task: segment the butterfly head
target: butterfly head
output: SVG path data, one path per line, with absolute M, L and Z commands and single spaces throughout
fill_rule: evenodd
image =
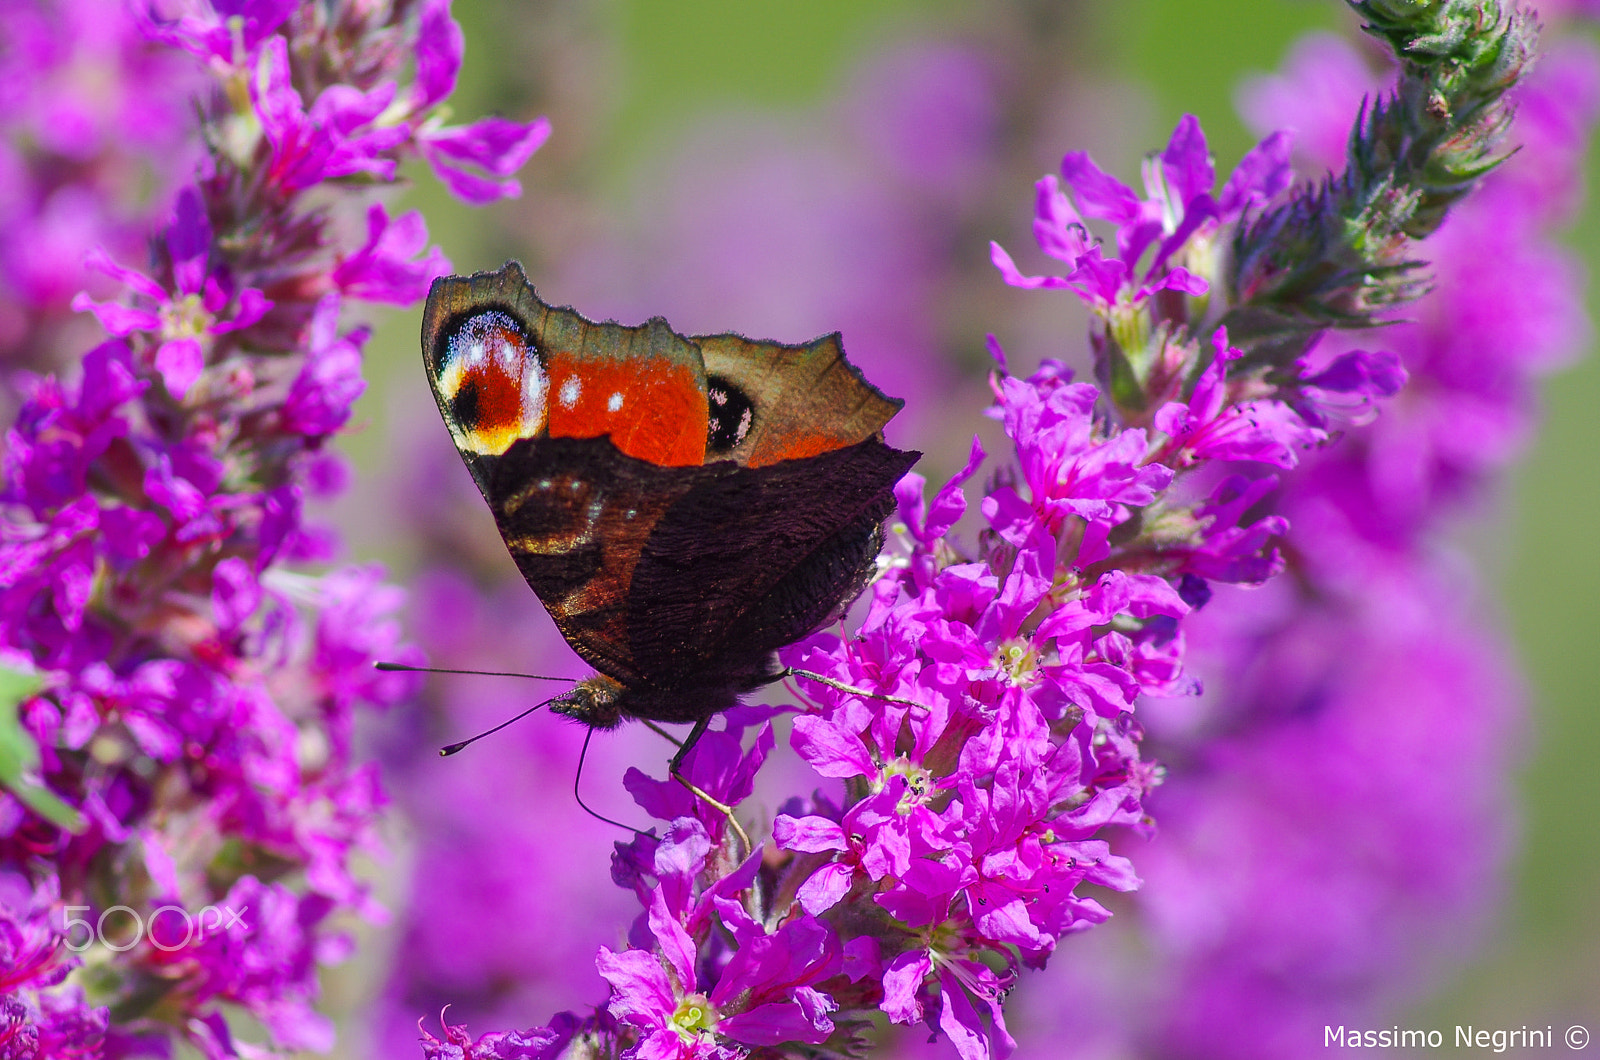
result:
M 623 716 L 617 704 L 624 694 L 624 685 L 612 678 L 602 674 L 596 674 L 577 683 L 574 687 L 552 702 L 550 708 L 553 712 L 573 718 L 594 729 L 608 730 L 619 726 Z

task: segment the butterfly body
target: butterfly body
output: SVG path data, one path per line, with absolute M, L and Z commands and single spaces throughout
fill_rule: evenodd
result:
M 881 546 L 881 523 L 893 506 L 892 487 L 918 457 L 883 444 L 880 431 L 901 404 L 883 397 L 846 362 L 835 335 L 795 347 L 729 335 L 685 338 L 658 318 L 635 327 L 595 322 L 541 302 L 515 262 L 497 272 L 435 280 L 424 315 L 423 357 L 440 411 L 519 568 L 572 647 L 599 672 L 553 702 L 552 708 L 601 729 L 632 717 L 664 722 L 702 722 L 778 675 L 775 652 L 839 616 L 866 584 Z

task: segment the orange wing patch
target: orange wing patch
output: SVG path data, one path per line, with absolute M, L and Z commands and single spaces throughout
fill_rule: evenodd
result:
M 708 425 L 707 401 L 697 352 L 658 320 L 632 329 L 608 324 L 591 326 L 585 321 L 583 341 L 551 342 L 548 401 L 548 436 L 584 439 L 606 435 L 622 453 L 658 466 L 695 466 L 704 463 Z M 671 342 L 679 355 L 667 356 L 653 347 Z

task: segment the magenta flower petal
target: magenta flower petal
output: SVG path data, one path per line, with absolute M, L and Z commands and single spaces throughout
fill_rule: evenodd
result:
M 791 1041 L 815 1044 L 824 1041 L 834 1028 L 831 1019 L 827 1021 L 822 1004 L 803 1005 L 797 1000 L 766 1003 L 721 1020 L 717 1024 L 717 1032 L 748 1045 L 769 1046 Z M 812 998 L 820 999 L 824 996 L 807 988 L 799 988 Z
M 230 633 L 238 629 L 260 606 L 263 598 L 262 589 L 248 563 L 238 557 L 230 557 L 217 565 L 213 572 L 212 589 L 212 607 L 220 628 Z
M 1249 208 L 1260 207 L 1287 189 L 1293 183 L 1294 175 L 1290 162 L 1292 135 L 1286 131 L 1278 131 L 1268 136 L 1248 152 L 1235 169 L 1218 198 L 1217 205 L 1219 216 L 1230 220 Z
M 797 753 L 822 775 L 830 777 L 844 777 L 875 774 L 876 767 L 867 749 L 858 736 L 818 717 L 803 715 L 796 718 L 791 735 L 791 744 Z
M 412 107 L 414 111 L 427 110 L 453 92 L 464 53 L 464 35 L 450 13 L 451 0 L 425 0 L 421 12 L 416 48 L 416 78 L 412 90 Z
M 156 350 L 155 366 L 173 397 L 181 400 L 199 379 L 204 369 L 204 349 L 199 340 L 194 338 L 182 338 L 165 341 Z
M 310 349 L 304 365 L 292 385 L 283 410 L 285 425 L 292 430 L 309 436 L 333 433 L 347 421 L 353 403 L 364 391 L 366 385 L 361 373 L 362 360 L 360 346 L 368 336 L 366 329 L 358 329 L 341 338 L 336 334 L 340 300 L 337 292 L 331 292 L 318 301 L 311 324 Z
M 798 818 L 785 814 L 779 814 L 773 822 L 773 840 L 780 848 L 804 852 L 819 852 L 831 850 L 846 850 L 848 845 L 842 828 L 838 823 L 815 815 Z
M 1009 285 L 1029 289 L 1062 289 L 1071 286 L 1067 280 L 1060 277 L 1050 276 L 1028 276 L 1021 273 L 1011 256 L 996 242 L 990 241 L 991 261 L 1000 272 L 1005 282 Z
M 307 187 L 321 180 L 323 168 L 334 149 L 334 142 L 326 132 L 313 126 L 305 112 L 303 102 L 291 81 L 286 39 L 275 36 L 268 39 L 256 60 L 255 75 L 250 82 L 251 94 L 265 137 L 274 151 L 269 170 L 270 176 L 292 192 Z
M 81 292 L 72 299 L 71 308 L 76 312 L 90 311 L 110 335 L 124 337 L 136 331 L 159 332 L 162 326 L 161 318 L 157 314 L 109 302 L 103 303 L 92 301 L 85 292 Z
M 819 867 L 798 889 L 797 898 L 807 913 L 817 916 L 836 905 L 848 893 L 853 881 L 853 870 L 847 863 L 829 862 Z
M 543 117 L 524 123 L 498 117 L 488 117 L 466 126 L 442 129 L 427 136 L 428 149 L 449 162 L 475 166 L 494 176 L 506 177 L 520 169 L 551 134 L 551 123 Z
M 1192 114 L 1185 114 L 1180 119 L 1160 157 L 1162 169 L 1169 185 L 1178 193 L 1177 202 L 1185 204 L 1200 195 L 1209 194 L 1215 180 L 1215 171 L 1207 143 L 1199 122 Z
M 231 320 L 213 324 L 209 329 L 212 333 L 219 334 L 245 329 L 260 321 L 275 304 L 258 289 L 254 288 L 247 288 L 239 293 L 239 307 Z
M 108 275 L 133 290 L 165 305 L 170 299 L 168 292 L 160 285 L 144 274 L 118 265 L 102 247 L 96 247 L 88 253 L 85 259 L 85 266 Z
M 1048 175 L 1036 182 L 1034 234 L 1039 246 L 1046 254 L 1071 264 L 1095 245 L 1082 219 L 1054 175 Z
M 616 954 L 602 945 L 596 958 L 597 970 L 612 986 L 612 996 L 608 1007 L 611 1015 L 620 1020 L 640 1026 L 662 1025 L 676 1009 L 676 999 L 663 967 L 654 956 L 642 950 L 627 950 Z
M 368 212 L 368 241 L 360 250 L 345 259 L 333 270 L 332 280 L 344 294 L 367 300 L 405 305 L 423 298 L 433 278 L 449 272 L 449 261 L 437 247 L 430 248 L 421 260 L 412 260 L 427 244 L 426 224 L 419 211 L 411 211 L 391 221 L 383 204 L 371 205 Z
M 696 986 L 694 969 L 696 948 L 694 941 L 667 909 L 665 896 L 661 890 L 654 891 L 648 913 L 648 924 L 669 967 L 674 972 L 683 991 L 692 992 Z
M 472 205 L 483 205 L 504 199 L 517 198 L 521 196 L 521 182 L 511 178 L 497 179 L 480 175 L 446 161 L 428 146 L 424 144 L 423 152 L 433 167 L 435 174 L 455 196 Z
M 931 959 L 925 950 L 911 950 L 897 956 L 884 971 L 882 979 L 884 996 L 881 1005 L 883 1012 L 895 1023 L 908 1024 L 919 1020 L 923 1014 L 923 1007 L 916 997 L 923 981 L 932 969 Z
M 314 123 L 331 127 L 346 137 L 357 135 L 360 129 L 377 119 L 392 103 L 397 92 L 397 85 L 392 81 L 385 81 L 369 91 L 363 91 L 350 85 L 334 84 L 323 90 L 311 107 L 308 116 Z M 391 138 L 396 129 L 383 130 L 383 136 Z M 409 131 L 402 126 L 397 128 L 403 133 Z
M 1061 166 L 1062 174 L 1077 194 L 1086 214 L 1122 225 L 1141 219 L 1145 213 L 1143 205 L 1131 188 L 1106 173 L 1094 162 L 1086 151 L 1065 154 Z
M 112 507 L 101 510 L 98 523 L 105 534 L 106 542 L 113 555 L 129 560 L 144 559 L 166 536 L 165 523 L 151 513 L 128 507 Z

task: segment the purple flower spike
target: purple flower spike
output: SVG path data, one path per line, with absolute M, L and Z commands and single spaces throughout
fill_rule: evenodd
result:
M 221 1060 L 333 1048 L 333 1022 L 318 1010 L 318 965 L 339 960 L 351 946 L 338 923 L 384 915 L 354 865 L 376 851 L 375 823 L 386 801 L 373 765 L 355 762 L 357 715 L 410 697 L 416 678 L 373 670 L 377 658 L 422 664 L 394 617 L 404 598 L 372 567 L 308 573 L 293 564 L 330 561 L 339 544 L 329 529 L 304 525 L 305 498 L 336 494 L 345 479 L 323 441 L 345 424 L 360 392 L 364 329 L 339 326 L 348 297 L 413 302 L 446 265 L 417 214 L 391 220 L 371 192 L 414 154 L 494 182 L 499 195 L 546 131 L 497 119 L 456 131 L 436 127 L 459 64 L 459 32 L 444 5 L 310 5 L 297 0 L 172 0 L 161 3 L 29 3 L 2 5 L 1 94 L 0 182 L 12 247 L 0 253 L 0 345 L 57 372 L 9 388 L 20 403 L 3 452 L 6 503 L 0 513 L 0 655 L 39 684 L 14 710 L 23 742 L 38 758 L 0 792 L 0 863 L 21 872 L 20 894 L 51 894 L 52 916 L 76 906 L 89 924 L 120 908 L 146 924 L 145 942 L 95 948 L 97 1008 L 67 982 L 71 955 L 34 930 L 32 908 L 12 902 L 12 871 L 0 871 L 0 1054 L 26 1056 L 164 1055 L 185 1050 Z M 84 354 L 79 373 L 52 343 L 70 301 L 113 336 Z M 525 1057 L 581 1032 L 576 1025 L 538 1037 L 492 1036 L 481 1046 L 446 1030 L 449 1046 Z M 107 211 L 106 203 L 152 201 L 172 211 L 163 219 Z M 76 296 L 82 262 L 111 280 Z M 369 223 L 365 247 L 344 238 L 364 213 Z M 151 260 L 144 272 L 121 265 L 144 249 Z M 594 1023 L 594 1033 L 623 1034 L 615 1023 Z M 404 77 L 415 50 L 418 88 Z

